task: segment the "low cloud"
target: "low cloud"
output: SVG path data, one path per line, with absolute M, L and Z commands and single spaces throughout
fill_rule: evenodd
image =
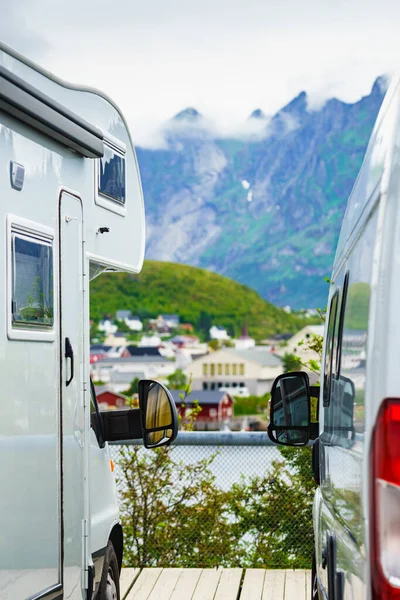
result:
M 321 109 L 329 99 L 336 98 L 342 102 L 351 103 L 357 102 L 363 96 L 368 95 L 371 91 L 374 81 L 372 81 L 368 73 L 365 79 L 365 83 L 363 83 L 363 92 L 360 93 L 360 86 L 358 81 L 352 84 L 350 79 L 344 80 L 342 76 L 337 75 L 333 76 L 327 81 L 319 83 L 314 80 L 309 83 L 307 94 L 307 108 L 311 111 L 317 111 Z M 376 79 L 382 93 L 386 92 L 393 74 L 389 72 Z
M 264 118 L 249 118 L 244 120 L 232 119 L 231 122 L 221 123 L 219 127 L 217 127 L 218 137 L 230 139 L 237 139 L 245 141 L 260 141 L 269 136 L 268 129 L 268 124 L 270 121 L 270 117 Z
M 204 139 L 217 140 L 229 139 L 247 142 L 255 142 L 265 140 L 269 137 L 277 135 L 281 137 L 290 134 L 301 126 L 299 119 L 287 112 L 280 112 L 273 118 L 258 119 L 250 118 L 241 121 L 238 119 L 215 121 L 202 116 L 194 121 L 178 120 L 172 119 L 164 123 L 142 123 L 139 127 L 135 125 L 131 128 L 134 144 L 143 148 L 157 150 L 166 149 L 170 146 L 171 142 L 176 143 L 185 139 Z
M 184 138 L 232 139 L 246 141 L 261 141 L 271 135 L 268 125 L 270 118 L 262 119 L 251 118 L 245 119 L 229 119 L 213 120 L 200 115 L 195 121 L 169 119 L 166 123 L 141 124 L 140 128 L 136 126 L 132 128 L 132 135 L 135 143 L 143 148 L 152 149 L 164 149 L 168 147 L 171 138 L 180 139 Z M 289 117 L 284 116 L 286 131 L 292 130 L 294 126 Z

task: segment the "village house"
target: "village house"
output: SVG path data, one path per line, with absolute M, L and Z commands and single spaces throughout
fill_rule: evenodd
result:
M 119 393 L 126 392 L 129 388 L 131 384 L 135 379 L 139 380 L 147 378 L 145 373 L 142 371 L 123 371 L 115 370 L 110 373 L 110 378 L 107 384 L 107 388 L 111 391 L 115 393 Z
M 123 321 L 130 330 L 135 331 L 142 331 L 143 327 L 143 323 L 141 321 L 139 317 L 131 315 L 131 311 L 127 310 L 118 310 L 116 313 L 116 319 L 119 321 Z
M 199 340 L 200 339 L 196 336 L 188 335 L 178 335 L 174 337 L 169 341 L 176 347 L 179 348 L 187 348 L 198 344 Z
M 159 316 L 155 319 L 151 319 L 149 322 L 150 329 L 157 332 L 160 335 L 167 335 L 171 334 L 174 330 L 178 329 L 180 325 L 180 319 L 179 315 L 171 314 L 164 314 Z
M 229 425 L 233 417 L 233 407 L 234 399 L 229 393 L 217 391 L 194 391 L 183 401 L 181 397 L 185 392 L 181 390 L 171 390 L 179 415 L 183 418 L 187 417 L 193 408 L 195 400 L 197 401 L 201 409 L 196 418 L 195 423 L 195 430 L 219 429 L 224 425 Z
M 98 326 L 98 330 L 104 332 L 106 335 L 113 334 L 118 330 L 118 327 L 110 319 L 106 318 L 100 321 Z
M 98 404 L 101 411 L 108 410 L 112 410 L 126 408 L 126 402 L 127 398 L 123 395 L 115 392 L 111 390 L 104 386 L 95 386 L 95 390 Z
M 168 328 L 172 329 L 176 329 L 178 328 L 180 323 L 180 319 L 179 315 L 175 314 L 163 314 L 158 316 L 157 321 L 159 321 L 163 324 L 165 324 Z
M 185 370 L 186 375 L 192 378 L 192 390 L 217 390 L 221 388 L 232 388 L 232 394 L 235 395 L 235 388 L 248 388 L 250 395 L 262 395 L 270 391 L 273 381 L 282 371 L 282 360 L 263 347 L 257 347 L 250 349 L 241 350 L 230 348 L 224 348 L 197 359 Z
M 128 342 L 126 336 L 125 338 L 125 334 L 117 331 L 116 333 L 111 334 L 107 335 L 107 336 L 104 343 L 107 345 L 115 347 L 120 346 L 125 346 Z
M 230 337 L 224 327 L 220 326 L 213 325 L 209 330 L 209 334 L 211 339 L 218 340 L 226 340 L 230 339 Z
M 91 376 L 94 381 L 100 381 L 108 385 L 109 389 L 115 392 L 125 391 L 133 379 L 164 379 L 176 370 L 176 364 L 174 360 L 168 360 L 160 355 L 147 355 L 149 354 L 115 358 L 104 357 L 91 365 Z
M 324 325 L 308 325 L 303 328 L 297 333 L 288 339 L 277 344 L 274 348 L 274 353 L 282 357 L 287 353 L 290 354 L 294 354 L 300 358 L 303 363 L 313 360 L 320 361 L 320 356 L 315 352 L 309 349 L 308 348 L 308 342 L 312 341 L 314 336 L 324 336 Z
M 143 335 L 141 339 L 138 343 L 138 346 L 147 347 L 153 346 L 154 347 L 158 347 L 161 345 L 162 341 L 160 337 L 156 335 Z
M 188 323 L 181 323 L 183 324 L 179 324 L 179 328 L 183 331 L 190 335 L 191 334 L 194 332 L 194 327 L 192 324 Z
M 160 357 L 162 355 L 157 347 L 153 346 L 138 346 L 131 344 L 124 347 L 120 357 L 127 358 L 133 356 L 140 356 L 145 357 L 152 356 L 156 356 Z
M 256 344 L 255 345 L 255 340 L 248 335 L 248 332 L 246 324 L 244 324 L 240 338 L 232 340 L 236 349 L 240 350 L 244 350 L 252 348 L 254 348 Z
M 97 362 L 100 359 L 106 357 L 108 353 L 111 349 L 113 347 L 102 344 L 95 344 L 90 347 L 90 364 Z

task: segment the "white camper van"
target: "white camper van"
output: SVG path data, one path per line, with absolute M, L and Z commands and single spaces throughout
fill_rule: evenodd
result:
M 140 409 L 100 413 L 89 375 L 89 280 L 104 271 L 139 272 L 142 266 L 145 237 L 143 196 L 135 153 L 126 122 L 113 102 L 97 91 L 67 85 L 8 48 L 0 44 L 0 187 L 3 210 L 0 238 L 4 251 L 0 266 L 1 293 L 0 350 L 2 388 L 0 406 L 0 600 L 119 599 L 119 573 L 122 561 L 123 533 L 119 519 L 114 477 L 107 441 L 143 437 L 146 448 L 169 443 L 176 434 L 176 409 L 168 391 L 155 381 L 140 381 Z
M 270 435 L 275 442 L 288 445 L 302 445 L 316 437 L 313 447 L 314 476 L 318 484 L 314 504 L 315 549 L 312 598 L 335 600 L 400 600 L 400 244 L 400 84 L 395 80 L 389 88 L 371 137 L 363 165 L 349 200 L 340 235 L 331 281 L 325 331 L 323 363 L 319 399 L 319 431 L 314 435 L 315 424 L 310 423 L 310 390 L 307 376 L 303 373 L 290 373 L 277 378 L 272 389 Z

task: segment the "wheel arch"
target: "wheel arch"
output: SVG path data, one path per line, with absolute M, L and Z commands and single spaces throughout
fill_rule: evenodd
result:
M 119 569 L 120 573 L 122 568 L 123 550 L 123 532 L 121 524 L 117 522 L 112 529 L 110 534 L 109 539 L 112 543 L 117 557 Z

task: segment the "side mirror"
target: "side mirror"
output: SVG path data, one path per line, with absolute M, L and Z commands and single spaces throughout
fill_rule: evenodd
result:
M 303 372 L 292 372 L 280 375 L 274 381 L 271 392 L 270 417 L 270 422 L 268 426 L 268 433 L 269 437 L 274 443 L 291 446 L 303 446 L 307 444 L 310 438 L 310 392 L 309 379 L 307 374 Z
M 122 441 L 143 438 L 145 448 L 153 448 L 169 444 L 176 438 L 178 430 L 178 418 L 175 403 L 168 389 L 159 382 L 151 380 L 141 380 L 138 385 L 139 389 L 139 409 L 129 409 L 101 412 L 100 416 L 104 441 Z
M 145 448 L 153 448 L 169 444 L 176 438 L 178 430 L 178 418 L 175 403 L 168 389 L 160 383 L 152 380 L 141 380 L 138 385 L 139 393 L 139 403 L 141 415 L 142 433 Z

